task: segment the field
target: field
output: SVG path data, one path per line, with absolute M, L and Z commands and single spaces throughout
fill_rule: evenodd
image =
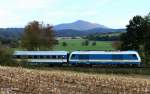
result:
M 54 50 L 64 50 L 68 51 L 81 50 L 114 50 L 114 48 L 112 46 L 112 42 L 110 41 L 97 41 L 95 46 L 93 46 L 91 45 L 92 41 L 90 41 L 88 46 L 83 46 L 81 45 L 83 41 L 86 41 L 83 39 L 60 39 L 59 41 L 59 45 L 56 45 L 54 48 Z M 63 46 L 62 43 L 65 42 L 67 43 L 67 46 Z
M 149 77 L 144 77 L 138 76 L 134 77 L 130 76 L 108 75 L 104 74 L 93 74 L 79 73 L 68 71 L 53 70 L 49 71 L 28 69 L 4 67 L 0 66 L 0 94 L 150 94 L 150 81 Z

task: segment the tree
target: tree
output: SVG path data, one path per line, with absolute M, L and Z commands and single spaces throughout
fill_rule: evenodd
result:
M 67 46 L 67 43 L 66 42 L 62 42 L 62 46 Z
M 88 46 L 89 45 L 89 41 L 87 40 L 86 40 L 82 42 L 82 46 Z
M 26 49 L 29 50 L 41 50 L 52 49 L 54 42 L 55 38 L 54 40 L 54 31 L 52 30 L 52 26 L 48 25 L 44 25 L 43 23 L 39 23 L 38 21 L 34 21 L 32 22 L 31 22 L 25 27 L 22 39 L 21 40 L 21 46 Z
M 144 42 L 144 49 L 145 55 L 144 53 L 145 58 L 145 62 L 150 64 L 150 12 L 145 18 L 145 25 L 144 23 L 145 27 L 146 31 L 147 31 L 145 35 Z
M 92 44 L 92 46 L 96 46 L 96 41 L 93 41 Z
M 85 46 L 88 46 L 89 45 L 89 41 L 87 40 L 85 40 Z
M 122 34 L 120 40 L 121 38 L 122 44 L 121 49 L 124 50 L 137 50 L 139 51 L 141 46 L 143 42 L 144 36 L 144 30 L 145 32 L 144 28 L 145 30 L 144 25 L 144 18 L 140 16 L 137 16 L 133 17 L 133 19 L 129 21 L 129 25 L 127 25 L 127 30 L 126 28 L 127 32 Z
M 121 42 L 119 41 L 115 41 L 112 43 L 112 47 L 118 50 L 120 50 L 121 46 Z

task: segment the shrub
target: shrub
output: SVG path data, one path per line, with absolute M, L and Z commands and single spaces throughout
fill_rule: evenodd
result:
M 67 43 L 66 42 L 62 42 L 62 46 L 67 46 Z

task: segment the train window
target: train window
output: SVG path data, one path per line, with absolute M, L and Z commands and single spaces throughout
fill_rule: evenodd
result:
M 58 56 L 58 59 L 61 59 L 62 57 L 63 56 Z
M 45 57 L 48 58 L 48 59 L 52 57 L 48 55 Z
M 53 54 L 52 59 L 56 59 L 56 55 L 55 57 Z
M 24 59 L 29 57 L 25 56 L 27 55 L 22 55 L 22 56 L 19 57 L 22 58 Z
M 122 60 L 123 59 L 123 55 L 121 55 L 115 54 L 117 55 L 113 54 L 112 57 L 113 60 Z
M 89 59 L 89 55 L 79 55 L 79 59 Z
M 29 59 L 33 58 L 33 56 L 29 55 L 28 57 Z
M 39 57 L 35 55 L 35 56 L 32 57 L 36 59 Z
M 56 58 L 57 60 L 59 56 L 56 56 Z
M 45 58 L 43 57 L 45 56 L 40 56 L 41 59 Z

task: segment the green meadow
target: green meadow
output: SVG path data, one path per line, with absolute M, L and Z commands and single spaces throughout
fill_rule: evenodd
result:
M 96 41 L 96 45 L 93 46 L 92 43 L 92 41 L 89 41 L 89 45 L 87 46 L 83 46 L 82 43 L 83 41 L 84 43 L 85 39 L 60 39 L 59 42 L 59 44 L 54 47 L 54 50 L 64 50 L 68 51 L 81 50 L 115 50 L 112 46 L 112 42 L 110 41 Z M 66 42 L 67 45 L 65 46 L 61 45 L 64 43 L 62 42 Z

